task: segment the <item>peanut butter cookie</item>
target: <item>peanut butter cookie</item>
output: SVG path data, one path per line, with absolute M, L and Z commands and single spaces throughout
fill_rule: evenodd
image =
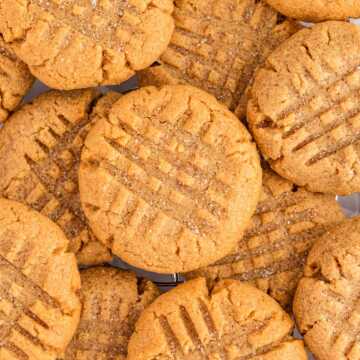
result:
M 304 186 L 311 191 L 345 195 L 360 191 L 360 163 L 359 159 L 360 149 L 360 27 L 344 22 L 333 21 L 316 25 L 312 28 L 300 31 L 274 51 L 267 60 L 265 66 L 258 71 L 251 92 L 251 98 L 248 105 L 248 118 L 250 127 L 264 156 L 276 172 L 300 186 Z
M 80 301 L 77 294 L 80 288 L 80 279 L 74 255 L 66 252 L 68 242 L 65 236 L 58 226 L 42 215 L 19 203 L 0 198 L 0 359 L 5 360 L 19 359 L 34 360 L 55 360 L 64 352 L 78 326 L 81 307 Z
M 303 273 L 303 268 L 309 251 L 316 240 L 329 229 L 346 219 L 334 196 L 308 192 L 303 188 L 298 187 L 267 169 L 263 173 L 263 186 L 262 195 L 255 214 L 251 219 L 251 223 L 243 238 L 239 240 L 237 248 L 232 254 L 208 267 L 186 274 L 187 278 L 204 276 L 213 281 L 220 279 L 231 278 L 249 282 L 276 299 L 283 306 L 288 308 L 291 303 L 297 284 Z
M 329 232 L 318 240 L 311 251 L 306 264 L 304 276 L 299 283 L 294 302 L 294 312 L 300 331 L 304 334 L 305 342 L 318 360 L 350 360 L 359 358 L 360 350 L 359 328 L 360 324 L 360 312 L 359 308 L 360 300 L 360 218 L 355 218 L 346 222 Z
M 173 0 L 28 0 L 24 1 L 2 0 L 0 4 L 0 31 L 6 42 L 10 44 L 18 56 L 27 64 L 34 75 L 50 87 L 57 89 L 68 90 L 120 83 L 130 78 L 137 71 L 151 65 L 165 50 L 170 40 L 174 27 L 174 22 L 172 16 Z
M 127 94 L 114 104 L 108 116 L 97 121 L 90 131 L 82 154 L 79 178 L 81 202 L 90 225 L 96 236 L 117 255 L 129 264 L 144 269 L 161 273 L 191 271 L 201 266 L 206 266 L 228 254 L 233 249 L 255 210 L 261 190 L 261 169 L 258 153 L 249 133 L 236 117 L 212 96 L 191 86 L 178 85 L 159 88 L 149 87 Z
M 81 280 L 82 286 L 81 290 L 83 309 L 78 330 L 66 352 L 65 360 L 99 359 L 114 360 L 125 360 L 127 355 L 127 347 L 129 339 L 134 330 L 135 323 L 143 310 L 159 295 L 158 288 L 148 280 L 138 281 L 135 274 L 108 267 L 97 267 L 81 271 Z
M 295 19 L 311 21 L 315 22 L 327 20 L 343 20 L 350 17 L 360 17 L 360 2 L 357 0 L 321 0 L 317 1 L 309 0 L 266 0 L 268 3 L 280 12 L 285 15 Z
M 99 101 L 98 106 L 95 106 L 98 95 L 92 90 L 63 93 L 54 91 L 41 95 L 30 104 L 24 106 L 11 117 L 0 133 L 0 196 L 24 203 L 45 215 L 58 224 L 63 230 L 70 242 L 69 249 L 77 255 L 79 263 L 88 265 L 111 260 L 110 253 L 95 237 L 88 227 L 80 203 L 78 188 L 78 171 L 81 151 L 85 137 L 90 127 L 90 123 L 102 115 L 120 95 L 111 94 Z
M 32 85 L 34 80 L 28 68 L 15 54 L 8 45 L 4 42 L 2 37 L 0 35 L 0 123 L 5 121 L 11 112 L 16 108 Z
M 255 70 L 265 59 L 273 49 L 299 29 L 295 23 L 284 19 L 277 12 L 262 1 L 248 0 L 175 0 L 175 8 L 174 15 L 176 27 L 172 39 L 168 48 L 159 60 L 160 65 L 149 68 L 140 73 L 140 81 L 142 85 L 189 84 L 203 89 L 216 96 L 218 100 L 224 103 L 232 110 L 236 109 L 238 116 L 246 115 L 247 88 Z
M 293 322 L 277 302 L 261 291 L 251 286 L 235 280 L 219 281 L 212 290 L 208 288 L 204 279 L 200 278 L 188 282 L 162 295 L 141 314 L 134 333 L 130 340 L 128 351 L 128 360 L 150 360 L 181 359 L 185 360 L 228 359 L 307 360 L 306 354 L 302 341 L 294 339 L 291 335 L 293 328 Z

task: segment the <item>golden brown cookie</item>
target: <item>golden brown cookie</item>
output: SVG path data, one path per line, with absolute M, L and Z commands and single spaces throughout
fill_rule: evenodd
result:
M 16 108 L 32 85 L 34 80 L 27 66 L 21 61 L 17 57 L 8 45 L 4 42 L 2 37 L 0 35 L 0 123 L 5 121 L 8 117 L 10 112 L 11 112 Z
M 111 260 L 110 253 L 95 237 L 88 227 L 80 204 L 78 188 L 78 171 L 81 151 L 85 137 L 90 127 L 90 123 L 100 117 L 120 95 L 111 94 L 104 98 L 95 106 L 98 95 L 92 90 L 63 93 L 54 91 L 41 95 L 30 104 L 24 106 L 11 117 L 0 133 L 0 196 L 24 203 L 47 216 L 61 227 L 70 241 L 69 250 L 75 253 L 80 264 L 93 264 Z
M 247 88 L 255 70 L 265 59 L 273 49 L 299 29 L 295 23 L 282 19 L 280 15 L 262 1 L 248 0 L 175 0 L 175 8 L 174 15 L 176 27 L 172 39 L 168 48 L 159 60 L 160 66 L 151 67 L 140 73 L 140 81 L 143 85 L 188 84 L 201 88 L 214 95 L 232 110 L 237 109 L 238 115 L 242 116 L 246 115 Z
M 6 42 L 10 44 L 21 59 L 28 64 L 32 73 L 50 87 L 67 90 L 120 83 L 130 78 L 137 71 L 151 65 L 165 50 L 170 40 L 174 27 L 174 22 L 171 14 L 173 10 L 173 0 L 165 0 L 28 0 L 24 1 L 2 0 L 0 4 L 0 31 Z
M 360 342 L 359 337 L 360 315 L 359 311 L 360 293 L 360 218 L 355 218 L 330 231 L 319 239 L 311 251 L 307 260 L 304 276 L 300 281 L 295 297 L 293 309 L 300 330 L 304 335 L 305 341 L 317 360 L 349 360 L 358 359 L 360 354 Z
M 261 291 L 251 286 L 235 280 L 220 281 L 214 288 L 208 288 L 205 279 L 199 278 L 181 285 L 167 293 L 162 295 L 142 313 L 136 325 L 135 331 L 130 340 L 128 351 L 128 360 L 157 360 L 180 359 L 184 360 L 219 359 L 307 360 L 302 341 L 292 338 L 293 322 L 277 302 Z
M 0 198 L 0 360 L 7 360 L 54 360 L 63 353 L 75 332 L 79 322 L 81 306 L 78 294 L 80 287 L 80 279 L 74 255 L 66 252 L 68 242 L 65 236 L 58 226 L 42 215 L 19 203 Z
M 358 26 L 343 22 L 327 22 L 299 32 L 273 52 L 262 69 L 257 72 L 248 106 L 248 118 L 250 127 L 264 156 L 276 172 L 300 186 L 304 186 L 311 191 L 344 195 L 360 191 L 360 159 L 360 30 Z
M 265 0 L 272 6 L 280 12 L 285 15 L 296 19 L 317 22 L 327 20 L 343 20 L 350 17 L 360 17 L 360 2 L 356 0 L 283 0 Z
M 81 289 L 83 308 L 78 330 L 66 351 L 65 360 L 101 359 L 112 360 L 125 360 L 127 355 L 127 347 L 129 339 L 134 330 L 135 323 L 143 310 L 160 294 L 154 283 L 145 280 L 141 281 L 136 279 L 136 274 L 108 267 L 97 267 L 81 271 Z
M 303 188 L 299 188 L 269 170 L 264 170 L 262 195 L 255 214 L 243 238 L 239 240 L 236 250 L 230 255 L 210 266 L 184 275 L 188 278 L 204 276 L 213 281 L 220 279 L 231 278 L 248 282 L 254 285 L 276 299 L 283 306 L 288 308 L 292 300 L 297 284 L 303 273 L 303 267 L 309 251 L 316 239 L 345 218 L 334 196 L 308 192 Z
M 127 94 L 114 104 L 107 118 L 97 121 L 87 137 L 82 155 L 79 176 L 81 202 L 92 229 L 98 238 L 127 263 L 140 268 L 161 273 L 168 273 L 194 270 L 200 266 L 206 266 L 226 255 L 232 250 L 255 210 L 261 188 L 261 167 L 255 145 L 246 129 L 234 115 L 209 94 L 189 86 L 179 86 L 149 87 Z

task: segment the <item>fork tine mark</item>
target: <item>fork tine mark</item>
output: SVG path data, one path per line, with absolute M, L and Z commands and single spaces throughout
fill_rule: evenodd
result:
M 188 312 L 184 306 L 180 306 L 180 317 L 185 327 L 189 337 L 195 347 L 196 351 L 198 351 L 207 359 L 209 358 L 208 357 L 206 349 L 201 340 L 195 325 L 191 318 L 191 317 Z
M 131 176 L 124 171 L 115 167 L 111 163 L 107 163 L 103 166 L 111 175 L 125 187 L 137 196 L 141 198 L 148 203 L 162 211 L 175 220 L 179 222 L 184 226 L 197 235 L 211 231 L 212 227 L 206 220 L 194 215 L 190 209 L 187 209 L 171 201 L 166 197 L 159 194 L 154 195 L 153 190 L 149 189 L 146 185 L 138 181 L 135 177 Z
M 138 157 L 135 153 L 123 146 L 117 143 L 110 139 L 106 139 L 107 143 L 108 143 L 120 154 L 130 161 L 136 164 L 145 171 L 148 175 L 153 177 L 170 186 L 175 190 L 185 195 L 190 199 L 194 199 L 202 206 L 208 211 L 216 217 L 220 217 L 226 211 L 219 204 L 213 201 L 206 196 L 199 192 L 189 186 L 181 184 L 176 178 L 168 175 L 162 172 L 159 168 L 159 164 L 155 161 L 151 159 L 144 161 Z
M 170 351 L 174 359 L 185 359 L 184 355 L 183 350 L 179 341 L 171 327 L 168 320 L 165 316 L 161 315 L 158 319 L 158 321 L 160 325 L 167 342 Z

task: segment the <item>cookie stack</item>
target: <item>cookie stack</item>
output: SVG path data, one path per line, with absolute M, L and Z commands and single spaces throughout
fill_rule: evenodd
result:
M 335 197 L 360 192 L 360 28 L 346 19 L 360 16 L 358 1 L 250 0 L 0 0 L 0 243 L 0 360 L 120 360 L 214 359 L 219 360 L 306 360 L 306 346 L 318 360 L 360 360 L 360 218 L 346 219 Z M 163 294 L 152 281 L 113 266 L 116 257 L 136 268 L 157 274 L 182 274 L 186 282 Z M 36 77 L 52 89 L 28 103 L 19 105 Z M 140 87 L 126 94 L 110 91 L 103 86 L 121 84 L 136 74 Z M 304 340 L 294 338 L 292 313 Z M 318 22 L 308 28 L 300 20 Z

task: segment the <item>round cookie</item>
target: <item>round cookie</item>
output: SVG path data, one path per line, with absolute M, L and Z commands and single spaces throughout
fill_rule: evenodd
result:
M 360 343 L 358 335 L 359 327 L 360 271 L 359 272 L 360 258 L 360 218 L 355 218 L 346 222 L 329 232 L 317 241 L 308 257 L 303 278 L 301 279 L 295 296 L 293 308 L 296 320 L 300 330 L 304 335 L 305 342 L 318 360 L 347 360 L 359 358 L 360 350 Z
M 17 57 L 8 45 L 4 42 L 2 37 L 0 35 L 0 123 L 5 121 L 8 117 L 10 112 L 11 112 L 16 108 L 32 85 L 34 80 L 27 66 L 21 61 Z
M 24 106 L 13 115 L 0 132 L 0 196 L 24 203 L 47 216 L 61 227 L 70 241 L 69 250 L 75 253 L 80 264 L 88 265 L 111 260 L 110 252 L 95 237 L 88 227 L 80 204 L 78 188 L 78 171 L 82 146 L 91 122 L 102 116 L 120 95 L 111 94 L 101 99 L 95 108 L 98 95 L 93 91 L 87 90 L 64 93 L 54 91 L 46 93 L 38 97 L 30 104 Z
M 133 332 L 137 320 L 144 308 L 154 301 L 159 292 L 155 285 L 146 280 L 138 281 L 135 274 L 108 267 L 97 267 L 81 271 L 81 293 L 83 308 L 79 326 L 77 331 L 65 354 L 64 360 L 100 359 L 113 360 L 125 360 L 127 355 L 127 347 L 129 339 Z
M 0 6 L 0 31 L 6 42 L 10 44 L 19 57 L 27 64 L 34 75 L 50 87 L 57 89 L 68 90 L 120 83 L 128 79 L 138 71 L 151 65 L 165 50 L 170 40 L 174 27 L 174 21 L 171 15 L 173 8 L 173 0 L 51 0 L 47 1 L 39 0 L 16 1 L 10 0 L 2 0 Z
M 243 238 L 239 239 L 236 251 L 211 266 L 194 271 L 185 275 L 187 279 L 203 276 L 212 281 L 230 278 L 248 282 L 267 293 L 274 298 L 284 307 L 288 308 L 292 301 L 297 284 L 303 273 L 303 269 L 308 253 L 316 239 L 328 230 L 343 221 L 345 217 L 334 196 L 308 192 L 303 188 L 299 188 L 266 168 L 263 172 L 263 184 L 262 195 L 255 214 Z
M 78 295 L 80 287 L 80 279 L 74 255 L 66 252 L 68 242 L 65 236 L 58 226 L 42 215 L 19 203 L 0 198 L 0 359 L 18 359 L 37 360 L 42 359 L 55 360 L 63 353 L 75 332 L 79 322 L 81 305 Z
M 360 191 L 360 160 L 360 30 L 358 26 L 343 22 L 326 22 L 315 26 L 311 29 L 303 29 L 284 43 L 269 56 L 264 67 L 258 71 L 251 92 L 251 98 L 248 104 L 248 118 L 250 127 L 262 153 L 276 172 L 300 186 L 304 186 L 311 191 L 345 195 Z
M 349 17 L 360 17 L 360 2 L 357 0 L 288 0 L 266 0 L 268 4 L 269 4 L 283 14 L 290 17 L 301 20 L 317 22 L 327 20 L 343 20 Z
M 83 208 L 92 229 L 98 238 L 127 263 L 139 268 L 161 273 L 190 271 L 218 260 L 229 253 L 234 247 L 239 236 L 244 230 L 256 207 L 261 188 L 261 170 L 259 158 L 255 145 L 246 129 L 234 115 L 209 94 L 189 86 L 147 87 L 127 94 L 114 104 L 108 116 L 96 122 L 87 136 L 82 154 L 79 175 L 80 195 Z
M 130 340 L 128 351 L 128 360 L 177 359 L 196 360 L 204 359 L 226 359 L 307 360 L 306 354 L 302 341 L 292 338 L 293 322 L 277 302 L 261 291 L 253 287 L 235 280 L 220 281 L 211 289 L 207 287 L 205 279 L 200 278 L 188 282 L 162 295 L 142 313 L 136 325 L 135 331 Z
M 246 115 L 247 88 L 255 70 L 265 59 L 273 49 L 300 28 L 293 22 L 282 19 L 281 15 L 267 5 L 263 1 L 257 2 L 253 0 L 175 0 L 175 8 L 174 15 L 176 28 L 169 46 L 159 61 L 160 65 L 149 68 L 139 73 L 141 85 L 189 84 L 207 91 L 215 96 L 232 110 L 236 109 L 238 116 Z

